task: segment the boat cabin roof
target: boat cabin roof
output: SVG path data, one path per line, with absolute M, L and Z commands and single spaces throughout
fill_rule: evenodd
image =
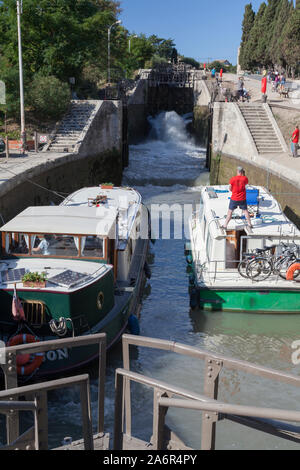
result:
M 243 214 L 242 209 L 236 209 L 233 214 L 233 217 L 228 226 L 227 231 L 240 230 L 244 230 L 252 237 L 274 237 L 300 239 L 300 232 L 297 228 L 284 214 L 279 203 L 265 188 L 258 186 L 247 186 L 247 190 L 254 192 L 253 190 L 258 190 L 257 204 L 248 204 L 248 211 L 254 215 L 251 218 L 253 229 L 248 230 L 246 218 L 242 218 Z M 228 211 L 231 194 L 228 185 L 220 185 L 216 186 L 211 186 L 203 188 L 202 193 L 202 202 L 204 205 L 204 211 L 207 222 L 211 227 L 210 231 L 215 238 L 226 236 L 227 232 L 221 228 L 225 221 Z
M 140 194 L 135 189 L 128 187 L 114 187 L 111 189 L 105 189 L 100 186 L 96 187 L 89 187 L 83 188 L 69 195 L 61 204 L 61 206 L 75 207 L 84 209 L 91 205 L 95 204 L 95 201 L 102 199 L 99 206 L 104 209 L 106 214 L 112 213 L 118 215 L 117 236 L 119 249 L 124 248 L 132 230 L 142 199 Z
M 37 207 L 29 207 L 19 214 L 0 229 L 3 232 L 11 232 L 39 234 L 57 234 L 80 235 L 96 235 L 104 237 L 109 236 L 111 239 L 115 237 L 117 211 L 112 209 L 106 210 L 102 207 L 46 206 L 39 206 Z

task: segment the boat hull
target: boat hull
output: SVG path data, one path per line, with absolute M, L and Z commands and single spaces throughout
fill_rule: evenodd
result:
M 300 294 L 299 290 L 293 290 L 265 289 L 261 290 L 247 289 L 211 289 L 199 287 L 191 290 L 191 297 L 194 296 L 194 304 L 202 310 L 219 311 L 265 313 L 271 313 L 269 314 L 280 313 L 293 314 L 300 313 Z

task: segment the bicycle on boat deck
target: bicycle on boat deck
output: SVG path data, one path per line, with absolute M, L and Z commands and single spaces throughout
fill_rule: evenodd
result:
M 272 274 L 279 276 L 286 281 L 286 274 L 290 266 L 295 263 L 300 262 L 299 247 L 295 244 L 292 246 L 287 245 L 282 242 L 280 245 L 282 252 L 279 256 L 275 256 L 275 251 L 278 247 L 278 245 L 274 245 L 263 249 L 257 249 L 252 253 L 245 253 L 243 258 L 238 266 L 238 270 L 241 276 L 245 277 L 257 282 L 265 280 Z M 300 275 L 300 269 L 294 272 L 294 280 Z

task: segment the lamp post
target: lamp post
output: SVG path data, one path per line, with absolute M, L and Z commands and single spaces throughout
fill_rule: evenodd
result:
M 25 122 L 24 99 L 23 71 L 22 56 L 22 47 L 21 26 L 22 4 L 22 0 L 17 0 L 17 14 L 18 36 L 18 43 L 19 65 L 19 70 L 20 92 L 20 101 L 21 123 L 21 131 L 22 151 L 24 154 L 26 147 L 26 137 Z
M 138 37 L 139 36 L 135 35 L 129 38 L 129 55 L 131 52 L 131 40 Z
M 116 25 L 121 23 L 121 20 L 119 20 L 114 23 L 108 28 L 108 84 L 110 84 L 110 43 L 111 31 L 112 27 Z

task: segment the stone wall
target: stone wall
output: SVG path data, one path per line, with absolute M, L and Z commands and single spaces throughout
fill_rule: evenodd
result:
M 147 102 L 147 79 L 140 79 L 136 88 L 128 99 L 127 109 L 128 129 L 128 140 L 129 144 L 135 144 L 144 139 L 149 131 L 148 115 Z
M 194 104 L 194 93 L 193 88 L 183 87 L 174 87 L 167 85 L 161 85 L 156 87 L 150 87 L 148 90 L 148 97 L 147 104 L 148 114 L 153 116 L 157 115 L 160 111 L 174 111 L 178 114 L 181 115 L 193 112 Z
M 29 206 L 51 204 L 49 203 L 59 204 L 63 199 L 54 192 L 60 193 L 65 197 L 72 192 L 86 186 L 98 185 L 102 182 L 112 182 L 117 185 L 121 184 L 123 167 L 122 154 L 122 106 L 120 102 L 104 101 L 93 121 L 84 140 L 81 145 L 78 153 L 60 154 L 43 153 L 37 154 L 28 154 L 26 166 L 22 172 L 15 171 L 16 175 L 5 179 L 0 182 L 0 213 L 6 222 Z
M 210 137 L 210 128 L 211 112 L 208 106 L 195 106 L 193 114 L 193 122 L 192 131 L 195 137 L 196 143 L 203 146 L 207 147 L 208 141 Z

